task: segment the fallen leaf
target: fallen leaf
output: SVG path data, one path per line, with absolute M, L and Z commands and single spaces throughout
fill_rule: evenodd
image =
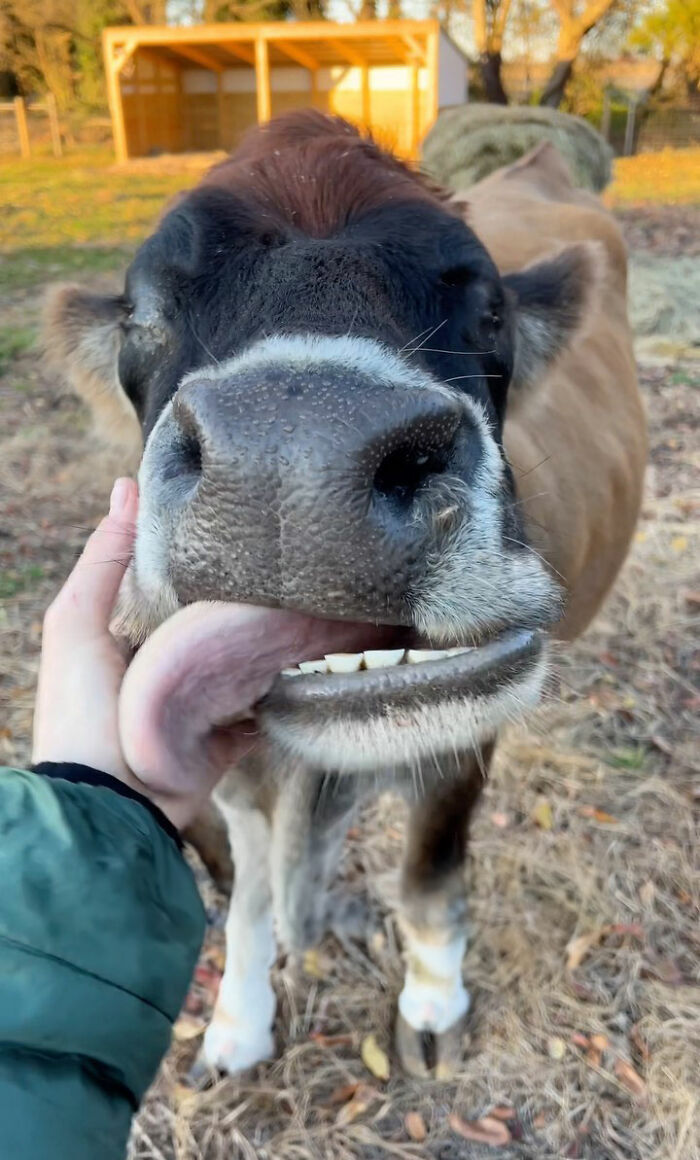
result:
M 568 971 L 573 971 L 578 968 L 591 949 L 599 945 L 608 928 L 601 927 L 575 938 L 568 943 L 566 950 L 567 954 L 566 964 Z
M 669 958 L 651 957 L 642 969 L 642 978 L 654 978 L 669 986 L 682 986 L 686 981 L 682 972 L 675 961 Z
M 619 819 L 602 810 L 591 806 L 581 806 L 578 811 L 580 816 L 594 820 L 602 824 L 616 824 Z
M 205 964 L 201 963 L 195 968 L 194 977 L 195 981 L 210 990 L 218 987 L 221 980 L 221 973 Z
M 532 821 L 541 829 L 545 831 L 550 831 L 553 826 L 553 817 L 552 808 L 549 802 L 546 798 L 540 798 L 532 811 L 531 816 Z
M 645 907 L 650 907 L 654 902 L 656 890 L 654 883 L 650 880 L 648 880 L 640 887 L 639 892 L 640 899 Z
M 645 934 L 644 929 L 642 925 L 638 923 L 614 923 L 605 928 L 605 936 L 610 934 L 624 936 L 630 936 L 644 942 Z
M 190 1018 L 186 1015 L 182 1015 L 175 1023 L 173 1027 L 173 1037 L 178 1042 L 187 1042 L 201 1035 L 206 1030 L 206 1025 L 203 1021 Z
M 593 1066 L 601 1068 L 603 1051 L 609 1046 L 609 1042 L 606 1036 L 601 1034 L 595 1034 L 590 1037 L 590 1043 L 586 1055 L 586 1061 Z
M 344 1126 L 351 1123 L 367 1111 L 372 1102 L 379 1096 L 377 1090 L 367 1085 L 360 1084 L 353 1097 L 339 1111 L 335 1121 L 337 1126 Z
M 304 973 L 311 977 L 321 980 L 326 977 L 317 948 L 311 948 L 304 953 L 302 964 Z
M 673 551 L 679 554 L 685 552 L 688 546 L 688 541 L 687 536 L 675 536 L 671 541 L 671 547 Z
M 491 813 L 492 824 L 499 828 L 507 828 L 510 823 L 510 819 L 506 813 L 498 812 Z
M 470 1121 L 462 1119 L 457 1113 L 452 1113 L 449 1118 L 450 1128 L 459 1135 L 468 1140 L 484 1144 L 491 1147 L 498 1148 L 506 1146 L 512 1139 L 510 1131 L 505 1123 L 491 1116 L 486 1116 L 476 1120 Z
M 309 1038 L 320 1047 L 327 1048 L 352 1045 L 354 1038 L 350 1035 L 337 1034 L 339 1035 L 327 1035 L 321 1032 L 314 1031 L 310 1033 Z
M 642 1102 L 646 1099 L 647 1091 L 647 1087 L 645 1082 L 630 1063 L 619 1058 L 615 1063 L 614 1068 L 614 1072 L 618 1080 L 633 1096 L 638 1102 Z
M 590 1040 L 585 1034 L 578 1032 L 574 1032 L 571 1037 L 571 1043 L 576 1046 L 580 1047 L 587 1050 L 590 1045 Z
M 566 1043 L 561 1037 L 549 1037 L 547 1044 L 547 1049 L 549 1057 L 555 1060 L 560 1060 L 565 1057 L 566 1049 Z
M 650 1052 L 646 1042 L 642 1036 L 636 1023 L 629 1031 L 629 1039 L 639 1054 L 642 1060 L 646 1062 L 650 1059 Z
M 532 1124 L 534 1129 L 538 1130 L 542 1128 L 546 1125 L 547 1121 L 546 1116 L 544 1112 L 539 1112 L 533 1117 Z
M 488 1115 L 502 1121 L 506 1121 L 513 1120 L 517 1115 L 516 1109 L 508 1105 L 497 1105 L 490 1110 Z
M 386 1081 L 390 1076 L 390 1064 L 386 1052 L 380 1047 L 374 1034 L 370 1034 L 363 1039 L 361 1046 L 361 1058 L 367 1069 L 377 1078 Z
M 326 1106 L 332 1106 L 348 1102 L 357 1092 L 362 1083 L 358 1081 L 342 1085 L 333 1090 L 325 1102 Z
M 404 1122 L 407 1134 L 414 1142 L 424 1142 L 427 1136 L 427 1131 L 425 1123 L 420 1113 L 415 1111 L 411 1111 L 406 1114 Z

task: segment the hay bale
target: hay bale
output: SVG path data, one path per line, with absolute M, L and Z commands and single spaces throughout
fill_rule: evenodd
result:
M 577 184 L 595 192 L 601 191 L 612 178 L 612 150 L 596 130 L 582 118 L 543 107 L 468 104 L 443 110 L 422 145 L 423 168 L 442 184 L 454 190 L 462 190 L 485 177 L 498 168 L 514 162 L 542 141 L 550 141 L 564 157 Z

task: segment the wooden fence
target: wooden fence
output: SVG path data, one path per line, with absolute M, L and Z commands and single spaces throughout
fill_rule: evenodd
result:
M 13 101 L 0 103 L 0 114 L 13 114 L 15 123 L 17 148 L 22 159 L 29 159 L 32 154 L 32 142 L 29 127 L 28 112 L 33 115 L 37 113 L 47 116 L 52 150 L 54 157 L 61 157 L 63 152 L 61 132 L 55 97 L 49 92 L 43 102 L 33 102 L 29 105 L 22 96 L 15 97 Z

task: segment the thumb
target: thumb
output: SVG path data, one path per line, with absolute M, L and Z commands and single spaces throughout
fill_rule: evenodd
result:
M 108 631 L 109 622 L 120 585 L 132 555 L 136 531 L 136 519 L 138 507 L 138 492 L 136 482 L 127 478 L 116 479 L 112 492 L 109 514 L 103 519 L 88 540 L 84 550 L 65 584 L 53 603 L 48 619 L 49 633 L 54 632 L 55 625 L 74 645 Z

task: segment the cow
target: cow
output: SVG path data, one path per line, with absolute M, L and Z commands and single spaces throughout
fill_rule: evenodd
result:
M 122 442 L 139 446 L 140 507 L 134 560 L 123 585 L 120 623 L 134 648 L 184 604 L 204 608 L 190 659 L 194 700 L 226 679 L 227 639 L 238 635 L 236 680 L 245 681 L 262 653 L 276 674 L 257 690 L 258 748 L 225 777 L 216 795 L 230 838 L 236 878 L 226 927 L 227 962 L 212 1022 L 204 1037 L 199 1066 L 235 1073 L 273 1055 L 275 1003 L 269 973 L 278 952 L 311 947 L 343 908 L 331 885 L 344 837 L 359 802 L 387 786 L 407 798 L 409 811 L 398 915 L 406 962 L 394 1033 L 398 1056 L 409 1074 L 448 1076 L 458 1067 L 470 999 L 462 974 L 468 904 L 464 871 L 470 822 L 502 727 L 538 703 L 548 678 L 553 639 L 569 641 L 585 628 L 604 599 L 627 552 L 640 502 L 647 443 L 626 310 L 626 250 L 615 222 L 596 198 L 575 188 L 560 156 L 546 144 L 457 197 L 449 194 L 342 120 L 312 110 L 287 114 L 249 133 L 238 149 L 169 207 L 133 259 L 121 295 L 97 295 L 71 285 L 54 289 L 47 311 L 47 342 L 55 364 Z M 255 632 L 245 616 L 256 606 Z

